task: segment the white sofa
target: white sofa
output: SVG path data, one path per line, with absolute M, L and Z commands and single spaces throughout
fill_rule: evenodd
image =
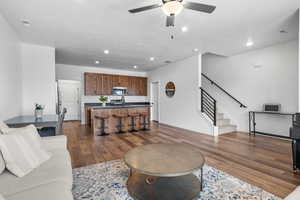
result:
M 72 182 L 73 184 L 71 161 L 69 153 L 67 149 L 66 144 L 67 140 L 65 136 L 55 136 L 53 137 L 48 137 L 42 138 L 42 143 L 48 151 L 52 153 L 52 157 L 48 161 L 44 163 L 25 177 L 19 178 L 7 171 L 4 171 L 0 176 L 0 193 L 4 196 L 5 200 L 73 200 L 72 191 Z
M 284 200 L 300 200 L 300 186 L 298 186 L 292 193 L 287 196 Z

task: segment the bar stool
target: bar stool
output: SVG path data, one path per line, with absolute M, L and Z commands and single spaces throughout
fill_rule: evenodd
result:
M 116 127 L 118 130 L 116 133 L 118 134 L 122 134 L 126 132 L 121 129 L 124 127 L 124 126 L 122 122 L 123 120 L 124 119 L 128 117 L 128 115 L 120 113 L 121 114 L 113 114 L 113 117 L 118 119 L 118 123 Z
M 142 127 L 143 128 L 139 130 L 143 131 L 148 131 L 151 129 L 146 127 L 149 126 L 150 128 L 150 121 L 149 114 L 144 112 L 142 112 L 143 113 L 140 113 L 141 118 L 142 116 L 142 123 L 140 124 Z
M 105 136 L 109 135 L 109 134 L 105 132 L 105 130 L 107 127 L 105 125 L 106 120 L 109 119 L 109 115 L 96 115 L 95 118 L 96 119 L 100 120 L 100 128 L 97 129 L 100 129 L 100 134 L 96 135 L 99 136 Z
M 138 113 L 130 113 L 129 112 L 128 117 L 132 118 L 131 119 L 129 126 L 132 128 L 127 132 L 139 132 L 137 131 L 139 130 L 135 129 L 136 123 L 135 124 L 135 119 L 141 115 Z

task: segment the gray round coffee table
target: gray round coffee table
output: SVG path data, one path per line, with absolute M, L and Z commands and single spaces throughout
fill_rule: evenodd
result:
M 130 169 L 130 175 L 127 182 L 127 188 L 130 196 L 137 200 L 154 200 L 158 199 L 169 200 L 190 200 L 196 198 L 202 189 L 202 178 L 203 174 L 202 170 L 205 160 L 202 154 L 195 148 L 189 145 L 177 144 L 153 144 L 149 145 L 141 146 L 133 149 L 126 154 L 124 159 L 126 164 Z M 201 180 L 191 173 L 201 168 Z

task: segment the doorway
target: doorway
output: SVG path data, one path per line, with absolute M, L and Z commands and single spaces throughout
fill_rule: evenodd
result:
M 159 115 L 160 117 L 159 112 L 159 89 L 160 85 L 158 81 L 156 82 L 152 82 L 151 85 L 151 105 L 152 103 L 151 112 L 152 120 L 158 122 L 159 122 Z
M 60 111 L 64 108 L 68 109 L 65 117 L 65 120 L 80 120 L 80 82 L 78 81 L 64 80 L 58 80 L 58 106 Z

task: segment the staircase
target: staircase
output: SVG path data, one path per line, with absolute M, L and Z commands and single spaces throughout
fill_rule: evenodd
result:
M 237 130 L 237 126 L 232 124 L 231 125 L 231 120 L 227 118 L 224 117 L 226 116 L 222 113 L 217 113 L 217 122 L 216 124 L 218 128 L 218 132 L 219 136 L 221 134 L 229 133 L 238 131 Z
M 230 119 L 226 117 L 224 113 L 218 113 L 217 110 L 217 102 L 206 90 L 201 87 L 201 111 L 213 125 L 214 127 L 214 135 L 219 135 L 234 132 L 238 131 L 237 130 L 237 126 L 233 124 L 232 124 Z M 202 74 L 203 77 L 210 81 L 212 85 L 214 85 L 219 89 L 226 94 L 240 105 L 240 108 L 248 108 L 229 93 L 209 78 L 204 74 Z

